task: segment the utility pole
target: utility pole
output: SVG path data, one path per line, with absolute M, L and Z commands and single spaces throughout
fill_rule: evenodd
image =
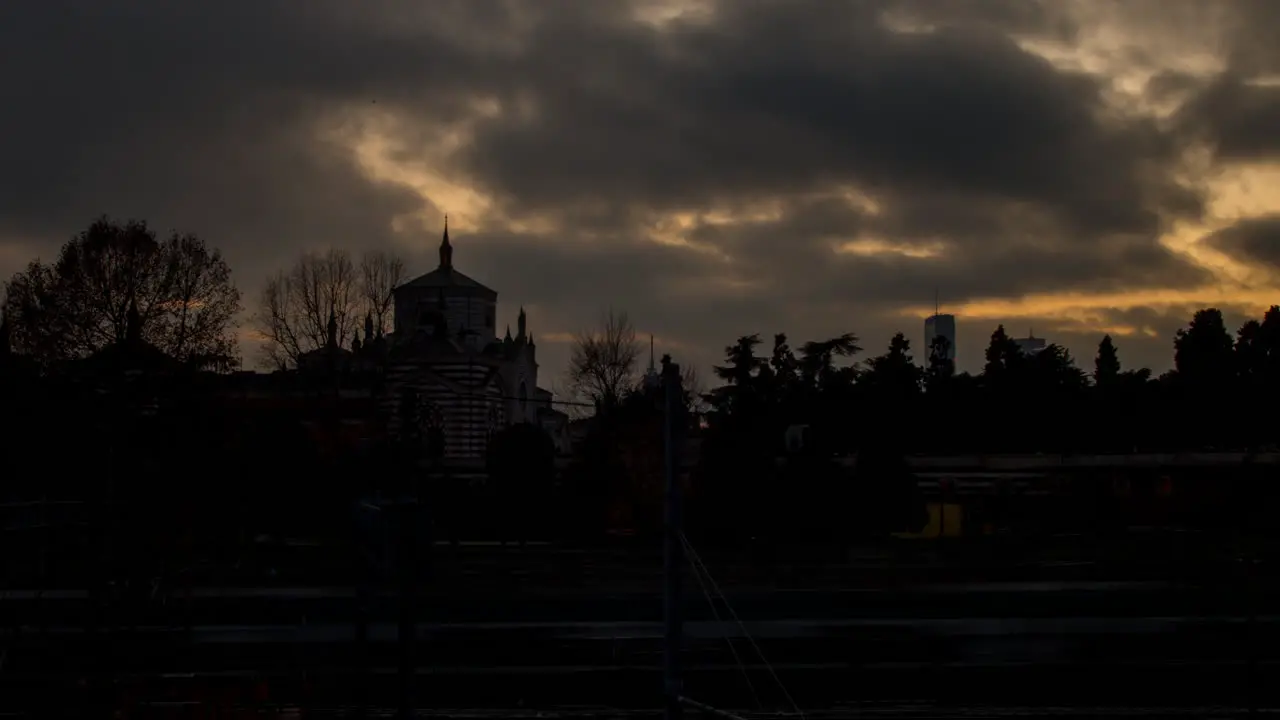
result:
M 664 687 L 666 720 L 680 720 L 683 714 L 679 659 L 682 643 L 681 573 L 684 560 L 681 511 L 681 492 L 678 462 L 678 439 L 682 430 L 683 404 L 680 369 L 677 364 L 672 363 L 668 355 L 662 359 L 664 395 L 664 460 L 665 494 L 664 589 L 665 612 Z

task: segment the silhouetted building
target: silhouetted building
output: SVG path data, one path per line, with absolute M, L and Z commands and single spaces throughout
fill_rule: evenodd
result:
M 480 459 L 485 455 L 491 436 L 506 425 L 527 422 L 543 427 L 555 438 L 563 436 L 568 417 L 552 408 L 550 392 L 537 387 L 536 344 L 528 328 L 525 310 L 520 310 L 514 337 L 509 329 L 500 341 L 494 332 L 497 292 L 460 272 L 453 265 L 453 250 L 446 225 L 439 251 L 439 267 L 398 287 L 394 290 L 395 329 L 388 341 L 382 408 L 393 436 L 401 433 L 399 405 L 408 392 L 418 399 L 417 420 L 444 440 L 443 455 L 446 459 Z
M 1015 338 L 1013 339 L 1023 354 L 1028 355 L 1033 355 L 1043 350 L 1046 346 L 1046 339 L 1035 337 L 1033 332 L 1029 332 L 1028 338 Z
M 568 417 L 553 408 L 552 392 L 538 387 L 536 347 L 524 309 L 520 309 L 515 336 L 509 327 L 501 340 L 494 334 L 497 292 L 459 271 L 453 264 L 453 249 L 446 224 L 439 250 L 438 267 L 393 289 L 394 331 L 384 336 L 370 315 L 365 317 L 363 339 L 358 329 L 346 347 L 339 336 L 337 318 L 331 310 L 325 346 L 300 356 L 296 381 L 273 381 L 273 390 L 318 401 L 317 392 L 342 406 L 340 423 L 359 424 L 351 414 L 359 397 L 372 401 L 371 412 L 380 418 L 381 431 L 391 438 L 416 437 L 427 438 L 442 440 L 441 456 L 447 461 L 479 461 L 485 457 L 491 436 L 508 425 L 525 422 L 539 426 L 551 436 L 558 449 L 568 450 Z M 411 416 L 419 428 L 401 428 L 406 397 L 414 400 Z M 373 425 L 365 424 L 364 436 L 372 432 Z
M 936 314 L 924 320 L 924 346 L 921 356 L 927 361 L 935 338 L 941 336 L 947 340 L 947 360 L 955 361 L 956 354 L 956 321 L 954 316 L 950 314 Z
M 495 327 L 497 292 L 487 287 L 456 269 L 453 263 L 453 248 L 450 241 L 446 222 L 439 254 L 439 264 L 436 269 L 401 285 L 394 290 L 394 333 L 397 338 L 410 338 L 421 330 L 432 331 L 436 312 L 441 314 L 446 325 L 468 350 L 482 350 L 497 339 Z M 523 310 L 518 337 L 524 337 Z

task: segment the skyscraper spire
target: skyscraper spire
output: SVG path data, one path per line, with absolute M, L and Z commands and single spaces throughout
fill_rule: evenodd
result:
M 650 335 L 650 356 L 648 368 L 643 377 L 642 383 L 644 388 L 648 391 L 653 391 L 657 389 L 661 383 L 659 374 L 655 366 L 654 345 L 654 337 L 652 333 Z
M 453 250 L 449 239 L 447 219 L 447 215 L 445 215 L 444 227 L 442 241 L 439 251 L 440 261 L 440 269 L 447 271 L 452 270 L 452 258 Z

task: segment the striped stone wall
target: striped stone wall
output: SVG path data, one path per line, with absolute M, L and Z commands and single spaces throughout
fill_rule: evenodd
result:
M 390 432 L 393 438 L 400 434 L 399 402 L 405 388 L 416 390 L 425 411 L 424 423 L 441 425 L 444 436 L 444 457 L 448 460 L 476 459 L 484 457 L 492 433 L 506 425 L 506 416 L 502 385 L 495 365 L 481 362 L 456 361 L 425 364 L 406 364 L 390 368 L 386 380 L 387 391 L 381 399 L 380 411 L 388 418 Z

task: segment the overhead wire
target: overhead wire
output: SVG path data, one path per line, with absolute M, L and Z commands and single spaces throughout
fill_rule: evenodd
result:
M 763 704 L 751 678 L 747 666 L 743 661 L 730 635 L 726 631 L 724 638 L 734 659 L 742 673 L 757 708 L 763 710 Z M 691 560 L 691 566 L 694 571 L 694 576 L 708 603 L 717 626 L 724 626 L 724 621 L 708 586 L 707 582 L 710 578 Z M 691 559 L 693 555 L 687 539 L 682 534 L 681 541 Z
M 680 535 L 682 543 L 695 567 L 695 571 L 705 574 L 707 579 L 715 593 L 719 596 L 741 632 L 747 639 L 796 714 L 802 719 L 806 717 L 768 659 L 735 610 L 709 571 L 696 550 L 685 534 L 681 530 Z

